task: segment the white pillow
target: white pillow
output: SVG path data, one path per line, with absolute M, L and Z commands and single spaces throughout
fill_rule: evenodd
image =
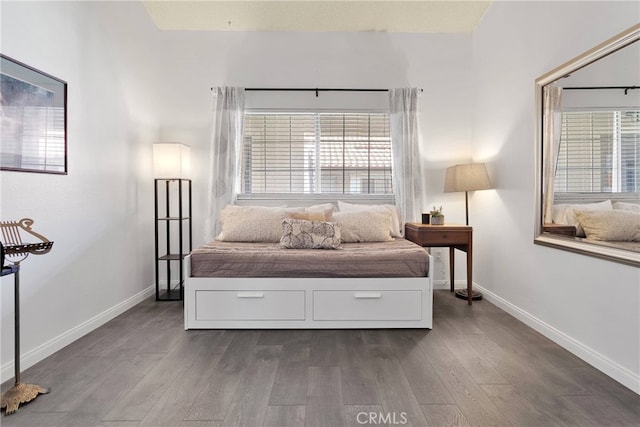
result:
M 614 202 L 613 205 L 613 209 L 623 210 L 635 212 L 640 212 L 640 203 L 634 203 L 618 202 Z
M 286 217 L 289 219 L 301 220 L 310 221 L 330 221 L 332 218 L 327 218 L 324 211 L 319 211 L 315 212 L 286 212 Z M 331 211 L 329 211 L 331 217 L 332 216 Z
M 287 210 L 282 207 L 269 207 L 228 205 L 220 211 L 221 232 L 215 240 L 224 241 L 251 242 L 279 242 L 282 235 L 282 220 L 285 219 Z
M 310 206 L 305 208 L 305 211 L 310 212 L 314 212 L 330 210 L 334 211 L 336 210 L 336 206 L 334 204 L 330 203 L 323 203 L 325 204 L 321 204 Z
M 342 241 L 347 243 L 360 242 L 370 242 L 387 241 L 392 240 L 390 233 L 391 214 L 387 211 L 356 211 L 354 212 L 337 212 L 333 214 L 333 221 L 340 225 Z
M 585 233 L 578 220 L 575 214 L 575 210 L 612 210 L 613 208 L 611 200 L 606 200 L 601 202 L 584 204 L 562 204 L 554 205 L 552 211 L 552 219 L 553 223 L 559 224 L 572 225 L 576 227 L 576 235 L 580 237 L 585 237 Z
M 587 239 L 603 241 L 640 241 L 640 212 L 635 212 L 619 209 L 615 209 L 610 211 L 584 210 L 576 210 L 575 214 L 585 231 Z
M 315 205 L 305 208 L 305 212 L 324 212 L 325 221 L 332 221 L 332 216 L 334 211 L 336 211 L 336 206 L 331 203 L 321 204 Z
M 338 201 L 339 211 L 342 212 L 357 212 L 361 211 L 382 212 L 388 212 L 390 215 L 390 235 L 393 237 L 402 237 L 401 226 L 398 211 L 396 206 L 388 204 L 384 205 L 373 205 L 353 204 L 341 201 Z

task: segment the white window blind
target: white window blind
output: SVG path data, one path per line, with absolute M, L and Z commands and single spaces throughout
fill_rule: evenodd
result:
M 389 117 L 387 113 L 359 113 L 353 112 L 327 113 L 323 112 L 285 113 L 269 113 L 245 112 L 241 174 L 242 181 L 241 190 L 242 194 L 278 194 L 287 193 L 310 194 L 392 194 L 391 141 L 389 127 Z
M 640 110 L 624 110 L 622 111 L 568 111 L 562 113 L 562 127 L 557 166 L 555 174 L 554 187 L 556 193 L 590 193 L 601 192 L 620 193 L 640 191 Z

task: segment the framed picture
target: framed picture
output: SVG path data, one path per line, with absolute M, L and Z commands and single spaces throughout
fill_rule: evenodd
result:
M 57 78 L 0 54 L 0 170 L 62 174 L 67 174 L 67 137 L 66 133 L 67 111 L 67 83 Z

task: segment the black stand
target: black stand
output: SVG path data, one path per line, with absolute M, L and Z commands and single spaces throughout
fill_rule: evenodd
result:
M 15 384 L 8 391 L 2 394 L 0 408 L 6 408 L 6 415 L 10 415 L 17 411 L 20 403 L 25 403 L 34 399 L 40 394 L 46 394 L 50 390 L 33 384 L 24 384 L 20 382 L 20 309 L 19 286 L 19 272 L 20 268 L 19 264 L 6 267 L 2 267 L 2 276 L 14 274 L 14 311 L 15 315 L 14 328 L 14 349 Z
M 156 301 L 174 301 L 183 300 L 184 271 L 183 266 L 184 258 L 192 251 L 192 187 L 190 179 L 154 179 L 155 220 L 155 251 Z M 164 263 L 166 274 L 166 289 L 161 289 L 160 278 L 160 265 Z M 172 269 L 178 261 L 178 284 L 172 288 Z M 165 246 L 164 255 L 160 253 L 161 233 L 163 233 Z M 175 192 L 176 188 L 171 189 L 172 183 L 177 187 L 177 200 L 170 196 Z M 159 212 L 164 202 L 164 213 Z M 162 183 L 164 183 L 164 191 L 161 190 Z

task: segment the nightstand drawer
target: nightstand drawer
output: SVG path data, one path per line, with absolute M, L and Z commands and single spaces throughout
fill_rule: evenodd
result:
M 426 247 L 435 247 L 471 245 L 472 241 L 472 228 L 468 226 L 456 225 L 428 225 L 413 223 L 407 223 L 405 227 L 405 238 L 419 245 Z
M 459 244 L 467 244 L 469 241 L 469 233 L 462 231 L 452 231 L 444 230 L 440 231 L 436 230 L 429 230 L 428 232 L 424 232 L 420 233 L 419 239 L 422 241 L 422 245 L 427 246 L 431 243 L 432 244 L 446 244 L 450 245 Z

